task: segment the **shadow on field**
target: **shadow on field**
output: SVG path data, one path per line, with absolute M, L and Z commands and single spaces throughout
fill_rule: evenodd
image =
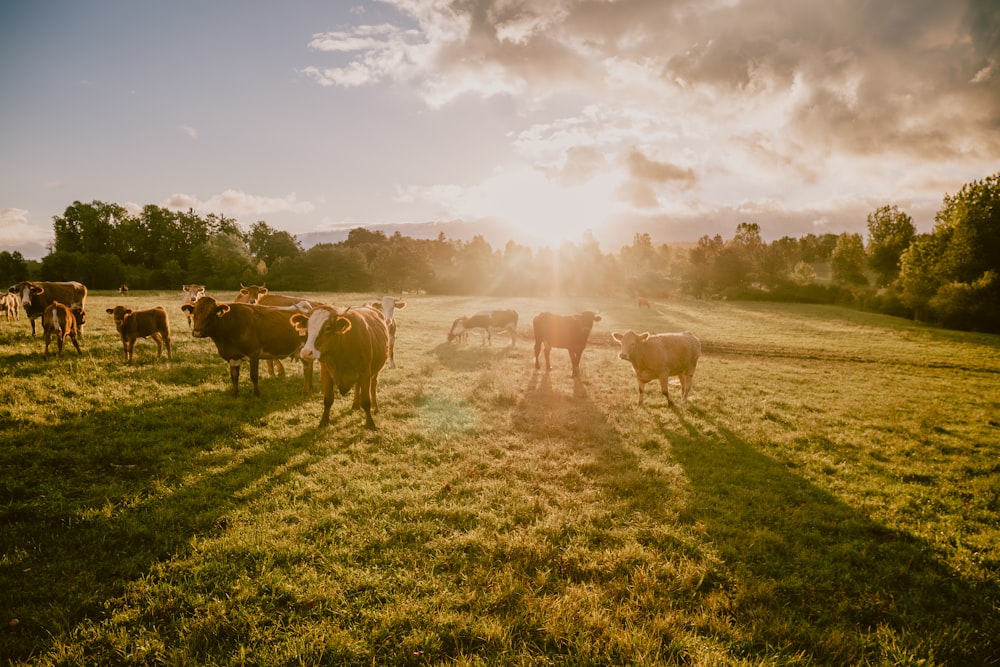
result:
M 506 338 L 503 345 L 483 346 L 477 341 L 466 343 L 445 342 L 436 346 L 429 351 L 444 367 L 452 371 L 465 372 L 475 371 L 489 368 L 498 360 L 508 357 L 512 351 Z
M 1000 664 L 1000 618 L 995 611 L 1000 595 L 996 587 L 965 580 L 937 558 L 930 545 L 903 532 L 881 526 L 759 451 L 703 411 L 693 407 L 675 413 L 685 433 L 679 433 L 676 420 L 658 417 L 660 429 L 669 434 L 672 451 L 690 479 L 692 493 L 685 512 L 689 521 L 701 522 L 739 585 L 733 600 L 734 622 L 751 637 L 750 655 L 785 646 L 788 653 L 810 655 L 821 664 L 908 663 L 930 657 L 933 664 L 973 665 Z M 845 654 L 842 646 L 871 645 L 872 655 Z
M 322 406 L 316 395 L 301 397 L 298 376 L 278 381 L 261 379 L 263 397 L 254 399 L 243 385 L 239 399 L 228 396 L 228 387 L 160 402 L 136 403 L 118 409 L 93 412 L 52 425 L 0 434 L 0 541 L 3 545 L 0 564 L 0 656 L 15 662 L 44 654 L 55 639 L 64 639 L 88 619 L 97 623 L 106 612 L 106 604 L 121 595 L 128 584 L 145 577 L 156 564 L 187 553 L 193 538 L 227 531 L 227 513 L 267 492 L 309 462 L 308 457 L 275 475 L 274 471 L 329 435 L 314 428 Z M 296 438 L 268 440 L 268 448 L 258 451 L 254 427 L 265 426 L 272 413 L 303 403 L 316 404 Z

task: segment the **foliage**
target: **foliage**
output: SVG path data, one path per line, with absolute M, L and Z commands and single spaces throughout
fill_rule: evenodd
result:
M 911 217 L 894 206 L 886 205 L 867 215 L 868 239 L 866 249 L 868 257 L 868 264 L 878 275 L 877 286 L 889 285 L 899 274 L 901 256 L 916 236 L 916 230 Z
M 368 433 L 349 396 L 335 398 L 332 427 L 318 430 L 321 395 L 301 396 L 301 365 L 286 362 L 287 377 L 262 377 L 262 397 L 228 395 L 229 374 L 211 342 L 189 336 L 176 291 L 92 294 L 83 354 L 45 361 L 25 322 L 0 322 L 0 653 L 5 665 L 583 665 L 995 665 L 1000 649 L 1000 475 L 995 398 L 1000 390 L 1000 337 L 944 330 L 833 306 L 676 299 L 644 309 L 617 297 L 586 299 L 603 316 L 584 354 L 581 379 L 570 378 L 568 355 L 553 353 L 552 372 L 534 371 L 529 320 L 540 310 L 572 312 L 581 298 L 409 296 L 398 318 L 397 367 L 379 375 L 379 432 Z M 656 331 L 694 330 L 704 348 L 688 402 L 671 409 L 655 394 L 638 408 L 635 378 L 608 334 L 627 329 Z M 140 340 L 134 364 L 127 364 L 107 308 L 123 301 L 136 308 L 164 305 L 175 322 L 173 360 L 156 362 L 154 343 Z M 516 345 L 444 342 L 449 321 L 461 314 L 503 306 L 522 314 Z M 307 293 L 330 303 L 360 303 L 368 294 Z
M 845 285 L 858 285 L 865 286 L 869 283 L 865 273 L 865 265 L 866 261 L 863 242 L 860 234 L 843 233 L 839 236 L 831 257 L 831 272 L 833 281 L 838 284 Z

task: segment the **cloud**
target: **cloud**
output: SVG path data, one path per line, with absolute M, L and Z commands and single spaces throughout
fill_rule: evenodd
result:
M 182 133 L 192 139 L 198 139 L 199 134 L 197 129 L 189 125 L 183 124 L 177 126 L 177 129 Z
M 1 208 L 0 213 L 0 246 L 6 247 L 24 243 L 36 243 L 47 242 L 52 239 L 51 230 L 45 230 L 30 221 L 30 213 L 26 210 L 18 208 Z
M 162 204 L 166 208 L 176 210 L 185 210 L 192 209 L 201 213 L 219 213 L 236 216 L 254 216 L 281 212 L 306 213 L 313 211 L 315 207 L 311 202 L 299 202 L 296 194 L 292 193 L 283 197 L 265 197 L 251 194 L 238 190 L 228 189 L 203 201 L 191 194 L 173 194 Z

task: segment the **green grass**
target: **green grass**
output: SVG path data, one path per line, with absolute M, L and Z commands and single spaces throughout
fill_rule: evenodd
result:
M 362 414 L 338 396 L 327 429 L 319 430 L 321 393 L 301 396 L 301 364 L 289 363 L 285 378 L 261 377 L 262 398 L 252 396 L 245 366 L 239 399 L 228 396 L 229 374 L 211 342 L 192 339 L 179 308 L 180 293 L 98 294 L 91 294 L 82 352 L 42 361 L 42 343 L 25 321 L 0 323 L 0 661 L 10 665 L 496 665 L 989 665 L 1000 658 L 1000 337 L 951 332 L 833 307 L 698 301 L 661 302 L 639 311 L 631 301 L 510 299 L 410 296 L 398 319 L 397 365 L 381 373 L 379 432 L 366 432 Z M 692 331 L 702 339 L 704 352 L 688 402 L 669 409 L 653 383 L 642 408 L 630 367 L 618 358 L 611 330 Z M 530 319 L 543 309 L 567 312 L 586 308 L 602 312 L 575 382 L 564 350 L 553 350 L 551 373 L 534 371 Z M 140 340 L 130 367 L 106 309 L 121 302 L 141 307 L 166 306 L 174 327 L 174 358 L 155 362 L 155 343 Z M 513 307 L 522 315 L 517 346 L 498 334 L 492 347 L 445 342 L 452 319 L 486 307 Z M 372 295 L 310 295 L 344 306 Z

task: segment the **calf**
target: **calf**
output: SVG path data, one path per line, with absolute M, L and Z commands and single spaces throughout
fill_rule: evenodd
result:
M 448 335 L 449 342 L 455 339 L 465 340 L 468 332 L 474 329 L 478 329 L 484 331 L 483 345 L 492 344 L 492 330 L 496 329 L 510 333 L 511 337 L 511 347 L 515 345 L 518 314 L 513 310 L 493 310 L 491 311 L 481 311 L 472 316 L 464 316 L 454 320 Z
M 297 354 L 303 345 L 299 333 L 289 320 L 289 311 L 250 304 L 230 303 L 220 303 L 210 296 L 202 296 L 193 304 L 187 304 L 181 307 L 193 320 L 192 335 L 197 338 L 212 338 L 220 355 L 229 365 L 233 396 L 238 397 L 238 385 L 241 363 L 248 358 L 250 366 L 250 375 L 254 396 L 260 396 L 259 383 L 259 360 L 286 358 Z M 304 365 L 304 392 L 312 390 L 312 364 L 309 360 Z
M 189 326 L 189 328 L 193 328 L 193 317 L 191 312 L 185 310 L 185 306 L 194 304 L 202 297 L 206 295 L 206 289 L 205 285 L 191 284 L 182 285 L 183 296 L 181 308 L 186 314 Z
M 394 360 L 394 349 L 397 329 L 397 325 L 394 316 L 395 310 L 401 310 L 405 308 L 406 302 L 395 297 L 389 296 L 383 296 L 380 300 L 372 302 L 367 302 L 367 306 L 376 310 L 382 314 L 388 327 L 389 337 L 389 368 L 396 368 Z
M 533 320 L 535 368 L 539 369 L 539 351 L 544 347 L 546 370 L 551 370 L 550 359 L 550 352 L 553 347 L 567 349 L 571 360 L 573 377 L 579 377 L 579 364 L 594 323 L 601 320 L 601 316 L 591 311 L 584 311 L 573 315 L 558 315 L 548 312 L 539 313 Z
M 47 360 L 51 336 L 56 336 L 58 346 L 58 357 L 61 357 L 65 338 L 69 337 L 79 354 L 82 354 L 78 341 L 78 332 L 86 320 L 84 311 L 78 307 L 71 308 L 57 301 L 48 305 L 42 313 L 42 322 L 45 346 L 43 358 Z
M 646 332 L 639 334 L 631 330 L 622 333 L 613 332 L 612 337 L 621 344 L 620 358 L 631 363 L 638 383 L 639 393 L 639 405 L 643 405 L 645 384 L 654 380 L 659 380 L 662 393 L 666 396 L 669 405 L 674 405 L 667 390 L 669 376 L 676 376 L 680 379 L 682 391 L 682 399 L 686 400 L 701 351 L 700 340 L 690 332 L 676 333 L 650 334 Z
M 141 310 L 133 310 L 120 305 L 105 310 L 112 315 L 117 329 L 121 337 L 126 356 L 127 362 L 132 364 L 136 339 L 152 337 L 157 345 L 157 361 L 160 357 L 165 344 L 168 359 L 171 359 L 171 342 L 168 319 L 166 310 L 160 306 L 151 309 Z
M 19 302 L 17 297 L 14 293 L 6 292 L 0 295 L 0 312 L 3 312 L 7 321 L 14 319 L 19 319 Z
M 43 315 L 48 305 L 57 301 L 72 308 L 79 307 L 82 312 L 84 308 L 88 290 L 83 284 L 74 281 L 66 282 L 23 281 L 10 287 L 8 291 L 14 294 L 19 298 L 21 307 L 30 320 L 33 337 L 36 331 L 35 319 Z M 82 336 L 82 329 L 76 333 Z
M 305 332 L 307 340 L 300 353 L 303 360 L 319 360 L 324 392 L 324 407 L 319 427 L 329 426 L 329 416 L 336 389 L 343 395 L 354 389 L 353 409 L 360 407 L 365 411 L 366 427 L 371 430 L 377 429 L 371 413 L 378 412 L 377 389 L 377 376 L 388 360 L 390 345 L 389 328 L 381 312 L 369 307 L 349 308 L 341 312 L 329 306 L 314 309 L 309 315 L 297 314 L 290 318 L 294 325 Z

